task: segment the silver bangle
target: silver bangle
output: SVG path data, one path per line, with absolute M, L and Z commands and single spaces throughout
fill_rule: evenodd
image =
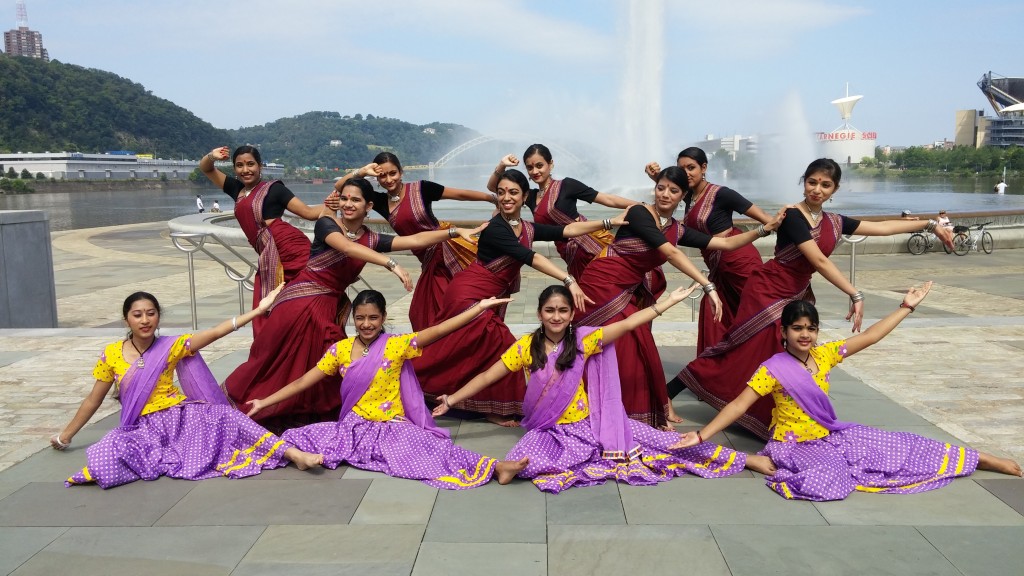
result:
M 66 447 L 70 446 L 70 442 L 66 443 L 62 441 L 58 433 L 54 435 L 54 438 L 58 446 L 62 448 L 66 448 Z
M 458 228 L 455 226 L 451 226 L 448 230 L 449 238 L 454 238 L 459 235 L 458 234 Z
M 387 262 L 385 263 L 385 267 L 390 271 L 394 271 L 395 269 L 398 265 L 396 261 L 392 258 L 389 257 Z
M 850 296 L 850 300 L 854 303 L 863 301 L 864 299 L 864 294 L 860 291 L 858 290 L 854 295 Z
M 933 219 L 929 219 L 926 224 L 924 231 L 929 232 L 929 233 L 933 232 L 937 225 L 938 225 L 937 221 Z
M 607 218 L 602 221 L 603 226 L 605 230 L 610 230 L 613 228 L 611 220 Z
M 238 329 L 237 320 L 237 316 L 233 316 L 231 321 L 232 325 L 233 331 L 237 331 Z
M 705 294 L 709 294 L 717 289 L 716 285 L 712 282 L 708 282 L 708 283 L 702 286 L 702 289 Z
M 767 230 L 764 224 L 760 224 L 757 229 L 757 233 L 759 237 L 766 237 L 771 235 L 772 233 L 771 231 Z
M 563 279 L 563 282 L 564 286 L 568 287 L 575 283 L 576 281 L 574 277 L 570 274 Z

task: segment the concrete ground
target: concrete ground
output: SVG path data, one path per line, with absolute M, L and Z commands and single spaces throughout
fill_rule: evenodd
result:
M 119 307 L 126 294 L 143 288 L 156 294 L 164 308 L 163 332 L 176 333 L 191 326 L 185 257 L 172 246 L 163 223 L 53 233 L 60 329 L 0 330 L 0 574 L 521 574 L 593 574 L 679 570 L 694 574 L 1016 574 L 1024 561 L 1024 481 L 983 471 L 940 490 L 909 496 L 855 494 L 839 503 L 788 502 L 770 491 L 756 472 L 719 480 L 681 478 L 652 488 L 607 484 L 548 497 L 523 480 L 456 493 L 349 468 L 303 472 L 289 467 L 244 480 L 138 482 L 107 491 L 91 486 L 63 488 L 63 480 L 85 463 L 84 449 L 117 423 L 117 404 L 110 399 L 64 454 L 48 449 L 47 438 L 67 422 L 92 384 L 91 369 L 103 344 L 123 336 Z M 889 338 L 833 371 L 833 400 L 840 418 L 967 444 L 978 449 L 1024 460 L 1024 281 L 1024 250 L 999 250 L 990 255 L 874 255 L 857 257 L 856 285 L 867 295 L 867 323 L 897 306 L 907 286 L 931 279 L 937 283 L 924 305 Z M 199 326 L 209 326 L 238 312 L 238 291 L 218 265 L 199 257 L 196 272 Z M 694 356 L 694 327 L 689 306 L 682 303 L 653 325 L 668 376 Z M 460 445 L 495 456 L 502 456 L 522 433 L 478 422 L 442 419 Z M 533 328 L 537 292 L 551 281 L 529 269 L 507 319 L 514 333 Z M 203 350 L 217 376 L 224 377 L 245 358 L 251 339 L 244 329 Z M 847 334 L 845 296 L 818 279 L 815 284 L 827 339 Z M 388 296 L 392 318 L 403 318 L 409 300 L 388 273 L 367 266 L 365 280 Z M 708 421 L 715 413 L 685 392 L 674 401 L 689 430 Z M 712 440 L 741 450 L 756 451 L 762 444 L 741 430 L 729 429 Z M 417 269 L 410 255 L 397 260 L 411 272 Z M 849 257 L 833 258 L 842 271 L 848 271 Z M 670 286 L 684 282 L 672 272 Z

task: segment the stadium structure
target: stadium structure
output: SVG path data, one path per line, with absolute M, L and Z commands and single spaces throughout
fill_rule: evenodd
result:
M 957 112 L 955 144 L 962 145 L 1007 147 L 1013 145 L 1024 147 L 1024 77 L 1007 77 L 995 74 L 990 71 L 982 76 L 977 84 L 997 116 L 992 117 L 984 116 L 982 110 L 962 110 Z
M 837 128 L 830 132 L 820 132 L 815 135 L 826 157 L 832 158 L 847 165 L 859 163 L 864 157 L 874 158 L 877 133 L 873 131 L 863 131 L 851 126 L 850 121 L 854 107 L 864 97 L 860 95 L 850 96 L 848 84 L 845 96 L 831 102 L 838 110 L 843 123 Z

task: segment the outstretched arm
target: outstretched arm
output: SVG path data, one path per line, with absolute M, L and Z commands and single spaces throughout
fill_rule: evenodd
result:
M 762 224 L 755 229 L 741 234 L 727 237 L 723 237 L 713 236 L 711 240 L 708 244 L 708 249 L 731 251 L 751 243 L 759 238 L 768 236 L 778 228 L 785 216 L 786 208 L 782 208 L 775 217 L 769 220 L 767 224 Z
M 246 403 L 251 407 L 246 416 L 252 417 L 262 409 L 274 405 L 309 388 L 324 378 L 325 374 L 319 367 L 315 366 L 298 379 L 283 387 L 265 399 L 255 399 L 251 400 Z
M 324 240 L 331 247 L 347 256 L 362 260 L 368 263 L 375 264 L 386 268 L 398 277 L 407 291 L 412 291 L 412 284 L 408 273 L 391 258 L 358 243 L 349 240 L 339 232 L 331 232 Z
M 563 229 L 563 238 L 572 238 L 595 232 L 602 229 L 610 229 L 615 226 L 620 226 L 627 225 L 626 214 L 626 209 L 621 213 L 613 218 L 602 220 L 597 220 L 581 222 L 573 222 L 567 225 Z M 628 205 L 631 206 L 636 203 Z
M 475 377 L 464 386 L 454 393 L 450 395 L 441 395 L 439 398 L 440 402 L 438 406 L 433 410 L 432 415 L 436 417 L 445 414 L 449 409 L 451 405 L 458 403 L 473 396 L 510 373 L 508 367 L 500 359 L 484 372 Z
M 563 271 L 546 257 L 538 253 L 534 253 L 530 266 L 536 270 L 549 276 L 563 283 L 569 290 L 573 297 L 575 306 L 578 311 L 585 312 L 587 302 L 593 305 L 594 301 L 585 295 L 574 278 L 566 272 Z
M 339 179 L 334 182 L 334 190 L 337 192 L 341 192 L 347 182 L 354 178 L 363 178 L 373 176 L 378 176 L 380 172 L 378 163 L 369 163 L 363 167 L 345 174 Z
M 446 186 L 442 194 L 442 199 L 448 199 L 466 201 L 485 201 L 497 206 L 497 195 L 493 192 L 483 192 L 472 190 L 456 188 L 451 188 Z
M 719 297 L 715 286 L 710 281 L 690 260 L 678 247 L 668 242 L 658 246 L 658 250 L 667 257 L 669 263 L 678 270 L 691 278 L 703 287 L 705 292 L 705 296 L 711 298 L 714 315 L 716 321 L 721 321 L 723 306 Z
M 699 445 L 705 439 L 710 438 L 740 418 L 760 397 L 754 389 L 747 386 L 738 397 L 725 406 L 711 422 L 699 431 L 684 433 L 680 441 L 669 448 L 678 449 Z
M 895 234 L 922 231 L 932 232 L 946 245 L 952 247 L 952 232 L 947 228 L 937 225 L 936 220 L 910 220 L 898 219 L 896 220 L 887 220 L 875 222 L 871 221 L 861 221 L 855 230 L 854 234 L 869 236 L 890 236 Z
M 754 204 L 743 214 L 763 224 L 768 224 L 773 218 L 766 212 L 755 204 Z
M 91 418 L 99 408 L 112 383 L 96 380 L 93 388 L 83 401 L 75 415 L 62 431 L 50 438 L 50 445 L 57 450 L 63 450 L 71 444 L 73 438 Z
M 920 288 L 912 287 L 905 296 L 901 306 L 882 319 L 872 325 L 865 331 L 846 340 L 846 358 L 878 342 L 894 330 L 905 318 L 909 316 L 926 296 L 932 287 L 932 281 L 928 281 Z
M 225 146 L 216 148 L 204 156 L 200 161 L 198 166 L 201 172 L 215 185 L 220 189 L 222 189 L 226 180 L 226 175 L 215 167 L 215 161 L 220 161 L 227 160 L 230 155 L 229 148 Z
M 626 209 L 641 202 L 628 199 L 617 195 L 599 192 L 598 193 L 594 200 L 595 203 L 613 208 L 622 209 Z
M 470 229 L 465 229 L 454 226 L 444 229 L 420 232 L 415 234 L 394 237 L 392 244 L 392 250 L 415 250 L 427 248 L 458 236 L 473 244 L 477 243 L 476 236 L 489 224 L 485 222 L 476 228 Z
M 418 347 L 424 347 L 467 324 L 485 310 L 510 302 L 511 298 L 492 298 L 482 300 L 465 311 L 434 326 L 429 327 L 418 332 L 416 339 Z
M 261 300 L 255 309 L 222 322 L 211 328 L 199 331 L 193 334 L 190 340 L 190 348 L 193 352 L 197 352 L 206 346 L 245 325 L 268 311 L 284 287 L 283 282 Z
M 287 210 L 308 221 L 316 221 L 323 213 L 324 205 L 308 205 L 297 197 L 293 197 L 286 206 Z M 325 199 L 325 204 L 328 204 L 328 200 Z M 329 200 L 334 196 L 328 196 Z
M 698 287 L 696 283 L 687 288 L 679 287 L 669 294 L 668 298 L 636 312 L 624 319 L 608 325 L 603 328 L 603 342 L 607 344 L 613 342 L 626 333 L 642 325 L 652 321 L 669 309 L 686 298 Z

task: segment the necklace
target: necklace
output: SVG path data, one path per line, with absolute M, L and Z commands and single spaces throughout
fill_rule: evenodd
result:
M 381 333 L 378 333 L 371 342 L 367 343 L 359 336 L 357 334 L 357 338 L 364 347 L 361 353 L 361 357 L 366 357 L 369 353 L 369 349 L 372 344 L 380 337 Z
M 520 225 L 521 221 L 521 218 L 508 218 L 506 217 L 505 219 L 511 227 L 512 226 L 516 226 Z
M 401 199 L 401 192 L 404 188 L 404 185 L 400 185 L 398 188 L 399 192 L 393 195 L 388 194 L 388 201 L 391 203 L 398 203 Z
M 356 240 L 357 236 L 358 236 L 357 232 L 352 232 L 348 230 L 343 221 L 339 219 L 339 223 L 344 231 L 345 236 L 350 240 Z
M 817 212 L 813 212 L 807 204 L 808 203 L 804 202 L 805 207 L 806 207 L 809 214 L 814 225 L 816 226 L 822 214 L 822 209 Z
M 659 224 L 659 228 L 663 228 L 667 226 L 672 218 L 668 217 L 665 217 L 660 214 L 656 208 L 655 211 L 657 214 Z
M 811 357 L 809 352 L 806 360 L 802 360 L 795 355 L 787 349 L 786 351 L 795 359 L 801 362 L 805 369 L 808 373 L 813 375 L 813 369 L 807 365 L 807 363 Z
M 544 335 L 545 339 L 552 344 L 552 351 L 556 350 L 557 348 L 561 343 L 564 339 L 564 335 L 562 340 L 557 342 L 548 337 L 547 333 L 545 331 Z
M 139 368 L 145 368 L 145 362 L 143 356 L 144 352 L 149 350 L 148 349 L 152 346 L 156 339 L 147 346 L 145 351 L 140 351 L 135 343 L 133 338 L 129 338 L 129 340 L 137 353 L 138 353 L 139 357 L 135 365 Z

